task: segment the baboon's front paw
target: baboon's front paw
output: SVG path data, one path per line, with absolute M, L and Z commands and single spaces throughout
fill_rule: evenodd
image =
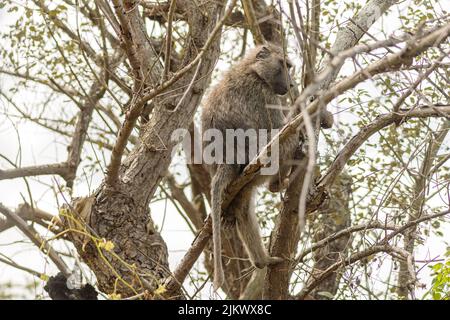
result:
M 236 224 L 236 219 L 225 219 L 227 220 L 223 220 L 222 225 L 223 229 L 226 230 L 231 230 L 235 228 Z
M 228 208 L 222 211 L 221 216 L 221 218 L 222 228 L 226 230 L 230 230 L 234 228 L 235 228 L 237 220 L 233 210 L 233 208 Z
M 323 110 L 322 112 L 320 122 L 321 120 L 321 128 L 328 129 L 333 127 L 334 121 L 333 114 L 330 112 L 326 110 Z
M 222 216 L 222 225 L 223 229 L 228 230 L 230 230 L 234 228 L 236 224 L 237 221 L 235 216 L 231 214 L 227 214 Z

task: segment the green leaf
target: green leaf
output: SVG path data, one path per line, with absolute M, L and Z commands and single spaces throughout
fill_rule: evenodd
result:
M 437 292 L 434 292 L 433 295 L 433 299 L 436 300 L 441 300 L 441 294 Z

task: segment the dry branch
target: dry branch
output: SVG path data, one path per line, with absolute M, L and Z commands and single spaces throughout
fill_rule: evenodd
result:
M 397 235 L 402 233 L 406 230 L 417 225 L 422 222 L 427 221 L 450 214 L 450 211 L 444 211 L 436 214 L 424 216 L 418 219 L 411 221 L 400 227 L 399 227 L 385 237 L 383 239 L 367 249 L 361 252 L 356 253 L 347 258 L 342 258 L 337 262 L 325 270 L 320 275 L 316 275 L 315 279 L 302 289 L 296 298 L 303 299 L 319 284 L 339 268 L 345 266 L 350 265 L 366 257 L 380 252 L 395 253 L 399 253 L 407 256 L 403 259 L 409 259 L 409 263 L 411 266 L 411 259 L 410 254 L 398 248 L 389 245 L 389 241 Z M 413 274 L 411 278 L 415 279 L 415 274 Z
M 59 257 L 46 240 L 42 239 L 37 232 L 30 226 L 18 215 L 10 210 L 2 204 L 0 202 L 0 212 L 13 222 L 43 253 L 48 255 L 49 257 L 63 274 L 67 277 L 71 274 L 63 260 Z
M 56 163 L 58 164 L 53 164 L 34 166 L 24 167 L 12 169 L 4 170 L 0 170 L 0 180 L 20 178 L 25 177 L 47 175 L 59 175 L 65 179 L 69 173 L 69 165 L 66 163 Z

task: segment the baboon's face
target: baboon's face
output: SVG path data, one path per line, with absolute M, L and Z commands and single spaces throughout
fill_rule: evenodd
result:
M 292 66 L 290 61 L 286 59 L 281 51 L 263 45 L 256 56 L 256 61 L 255 70 L 259 77 L 272 89 L 275 94 L 282 95 L 286 94 L 292 85 L 290 74 L 290 70 Z

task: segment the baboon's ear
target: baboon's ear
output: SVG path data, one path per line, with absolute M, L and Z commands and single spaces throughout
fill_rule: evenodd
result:
M 256 56 L 257 59 L 265 59 L 269 57 L 270 55 L 270 51 L 268 47 L 264 45 L 262 45 Z

